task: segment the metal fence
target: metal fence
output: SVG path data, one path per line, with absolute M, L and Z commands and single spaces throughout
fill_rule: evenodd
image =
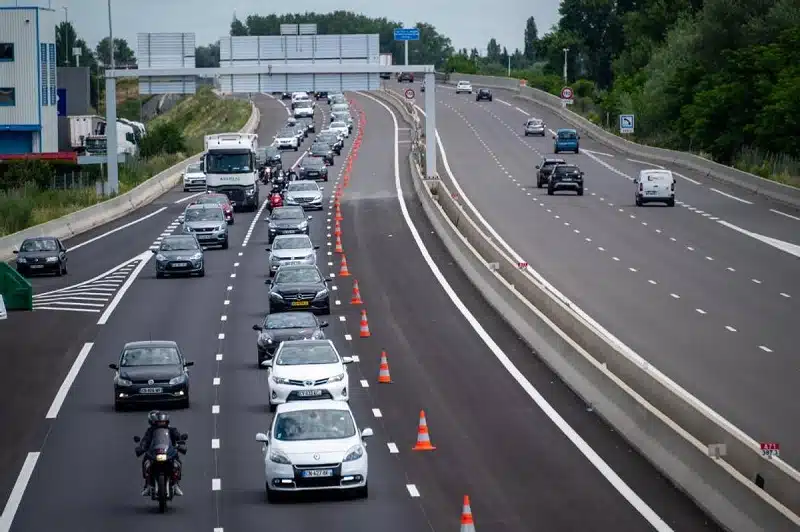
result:
M 58 173 L 53 174 L 49 187 L 51 190 L 69 190 L 76 189 L 95 188 L 95 184 L 99 177 L 97 172 L 71 171 L 70 172 Z

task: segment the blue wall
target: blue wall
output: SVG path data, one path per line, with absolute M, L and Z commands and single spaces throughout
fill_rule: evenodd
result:
M 31 153 L 33 150 L 33 133 L 28 131 L 0 131 L 0 154 L 18 154 Z

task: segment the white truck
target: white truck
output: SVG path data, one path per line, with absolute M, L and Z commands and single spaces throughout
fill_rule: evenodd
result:
M 393 56 L 390 52 L 386 54 L 380 54 L 379 59 L 379 64 L 382 66 L 393 66 Z M 389 71 L 380 73 L 380 79 L 391 79 L 391 73 Z
M 255 211 L 259 204 L 258 169 L 257 160 L 258 134 L 232 133 L 221 133 L 204 136 L 205 152 L 203 159 L 207 191 L 225 194 L 230 200 L 235 209 Z
M 96 115 L 74 115 L 69 117 L 70 137 L 70 142 L 72 150 L 81 154 L 105 154 L 107 149 L 106 122 L 104 118 Z M 138 145 L 140 137 L 137 130 L 129 124 L 119 121 L 116 130 L 118 147 L 116 153 L 134 156 L 138 155 Z

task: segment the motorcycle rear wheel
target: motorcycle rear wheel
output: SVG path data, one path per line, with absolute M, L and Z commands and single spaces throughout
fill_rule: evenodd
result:
M 159 507 L 159 512 L 163 513 L 166 511 L 167 503 L 167 491 L 166 480 L 164 475 L 159 475 L 157 479 L 157 491 Z

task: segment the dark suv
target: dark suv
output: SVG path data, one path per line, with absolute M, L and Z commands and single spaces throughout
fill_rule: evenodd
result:
M 584 191 L 584 186 L 583 179 L 584 173 L 575 165 L 560 164 L 556 166 L 551 173 L 548 185 L 548 195 L 554 195 L 555 192 L 561 190 L 572 190 L 576 191 L 578 196 L 582 196 Z
M 402 82 L 406 81 L 412 83 L 414 82 L 414 74 L 409 72 L 403 72 L 398 75 L 397 80 L 398 82 Z
M 548 184 L 550 175 L 554 167 L 559 164 L 566 164 L 566 161 L 562 159 L 552 158 L 543 158 L 542 162 L 538 165 L 536 165 L 537 173 L 537 187 L 542 189 L 544 185 Z
M 482 88 L 480 89 L 479 89 L 476 95 L 476 101 L 487 100 L 491 102 L 493 98 L 491 91 L 488 89 Z

